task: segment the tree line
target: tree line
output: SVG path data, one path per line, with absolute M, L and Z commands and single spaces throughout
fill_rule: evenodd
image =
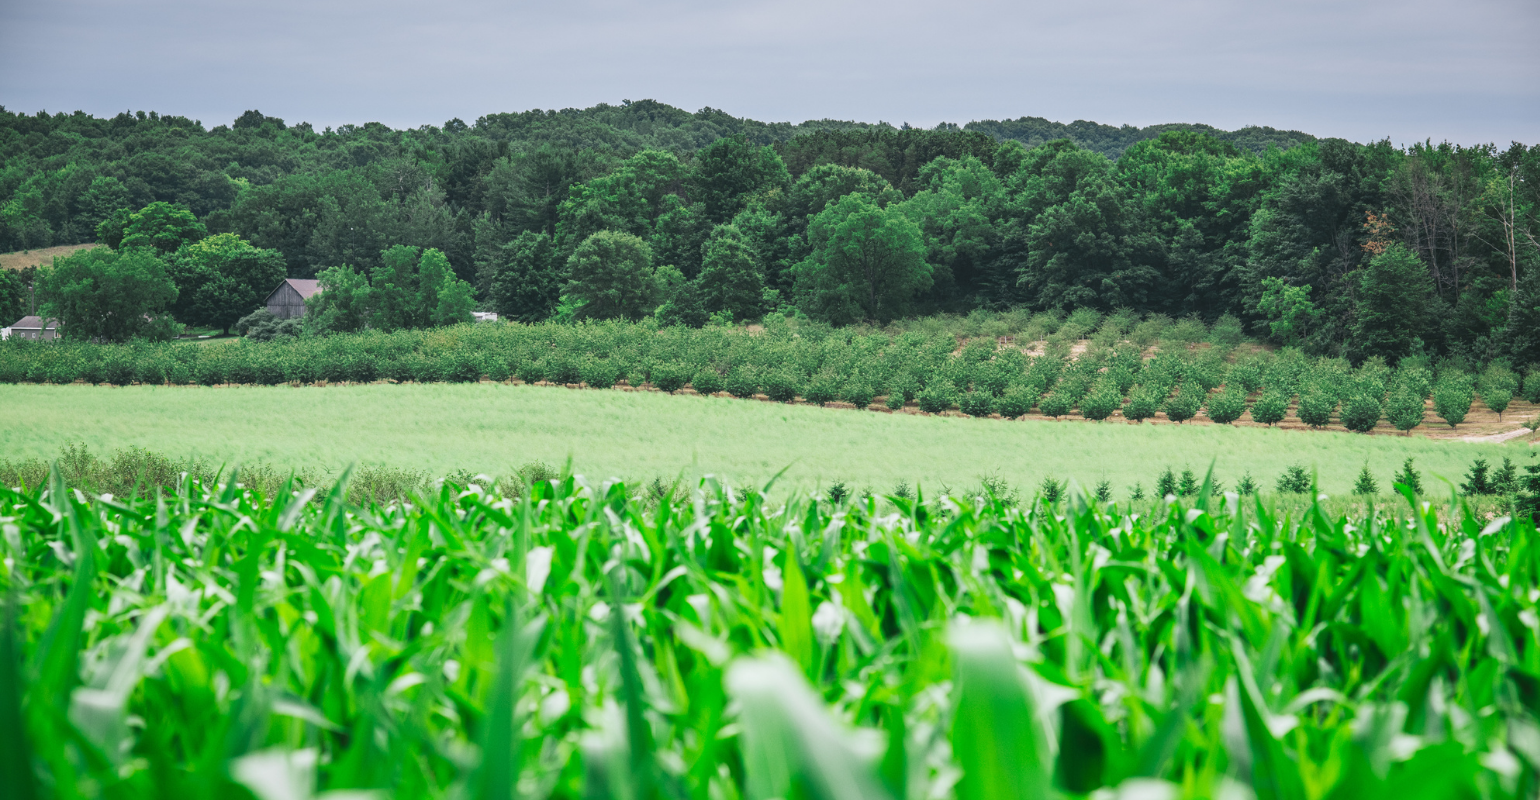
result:
M 1361 144 L 1257 127 L 1231 133 L 1190 125 L 1136 129 L 1021 118 L 928 129 L 824 121 L 790 125 L 741 120 L 709 108 L 695 114 L 646 101 L 582 110 L 495 115 L 399 132 L 374 123 L 319 132 L 249 111 L 228 128 L 157 115 L 1 115 L 0 247 L 27 247 L 100 238 L 102 227 L 157 202 L 181 206 L 210 234 L 233 234 L 256 250 L 278 253 L 288 277 L 320 277 L 327 286 L 379 282 L 397 245 L 439 252 L 479 306 L 521 320 L 654 317 L 689 327 L 787 310 L 835 324 L 977 309 L 1113 309 L 1213 320 L 1233 314 L 1255 335 L 1324 355 L 1352 358 L 1454 355 L 1472 362 L 1540 363 L 1540 147 Z M 378 312 L 339 309 L 336 316 L 368 323 Z

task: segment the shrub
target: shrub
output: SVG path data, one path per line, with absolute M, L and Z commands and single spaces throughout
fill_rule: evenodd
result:
M 996 404 L 996 410 L 1006 419 L 1018 418 L 1030 412 L 1033 405 L 1037 398 L 1031 388 L 1025 385 L 1017 384 L 1008 388 Z
M 1294 465 L 1289 467 L 1280 475 L 1276 485 L 1278 493 L 1291 494 L 1304 494 L 1310 492 L 1313 480 L 1303 465 Z
M 994 400 L 987 391 L 972 391 L 962 395 L 959 401 L 960 410 L 969 416 L 976 417 L 986 417 L 993 413 L 994 407 Z
M 678 362 L 669 362 L 653 366 L 650 375 L 650 382 L 653 387 L 668 393 L 673 393 L 683 388 L 691 376 L 687 366 Z
M 840 392 L 838 376 L 829 371 L 823 371 L 814 376 L 809 382 L 805 394 L 805 398 L 808 402 L 821 406 L 838 399 Z
M 1395 428 L 1407 434 L 1423 422 L 1425 411 L 1425 402 L 1422 396 L 1415 394 L 1411 388 L 1404 386 L 1392 393 L 1387 403 L 1385 411 L 1388 419 Z
M 766 374 L 763 380 L 763 390 L 767 397 L 773 401 L 786 403 L 793 402 L 803 390 L 803 382 L 800 376 L 788 368 L 772 369 Z
M 1534 368 L 1529 371 L 1524 379 L 1523 388 L 1523 396 L 1526 401 L 1533 404 L 1540 404 L 1540 368 Z
M 953 403 L 953 392 L 951 387 L 946 381 L 934 381 L 916 396 L 920 410 L 929 413 L 940 413 L 950 408 Z
M 712 367 L 708 366 L 704 368 L 691 379 L 691 386 L 698 393 L 702 395 L 713 395 L 723 390 L 724 384 L 722 376 Z
M 1378 423 L 1382 415 L 1382 406 L 1378 400 L 1368 394 L 1356 394 L 1342 407 L 1341 418 L 1343 425 L 1351 431 L 1362 433 L 1366 433 L 1372 430 Z
M 1122 398 L 1120 392 L 1110 379 L 1105 378 L 1096 384 L 1095 388 L 1085 397 L 1080 401 L 1080 410 L 1083 417 L 1089 420 L 1102 421 L 1108 418 L 1121 404 Z
M 1039 410 L 1045 415 L 1055 419 L 1068 414 L 1073 406 L 1070 400 L 1064 393 L 1056 390 L 1045 397 L 1039 402 Z
M 1319 387 L 1313 387 L 1302 394 L 1300 398 L 1297 414 L 1300 420 L 1307 425 L 1318 428 L 1328 425 L 1337 404 L 1335 397 Z
M 724 382 L 724 389 L 736 398 L 748 398 L 753 396 L 759 391 L 759 380 L 753 369 L 746 365 L 740 365 L 729 370 Z
M 866 409 L 874 399 L 874 392 L 870 384 L 860 378 L 849 380 L 840 391 L 840 397 L 853 405 L 858 409 Z
M 1473 388 L 1468 377 L 1460 373 L 1440 379 L 1433 391 L 1433 396 L 1435 412 L 1452 428 L 1463 422 L 1471 407 L 1474 399 Z
M 1209 419 L 1215 423 L 1227 425 L 1237 421 L 1246 410 L 1246 396 L 1243 389 L 1237 384 L 1231 384 L 1209 398 L 1206 407 L 1206 412 Z
M 1194 382 L 1190 382 L 1183 385 L 1176 395 L 1169 399 L 1163 406 L 1168 419 L 1179 424 L 1194 417 L 1202 405 L 1204 398 L 1204 391 L 1200 385 Z
M 897 411 L 903 408 L 905 404 L 904 395 L 899 392 L 890 392 L 885 399 L 885 406 L 891 410 Z

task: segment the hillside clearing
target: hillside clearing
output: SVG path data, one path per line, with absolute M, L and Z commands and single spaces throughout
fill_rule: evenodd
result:
M 96 243 L 88 243 L 60 246 L 7 253 L 0 253 L 0 269 L 19 270 L 32 266 L 40 266 L 50 264 L 55 257 L 70 255 L 78 251 L 90 249 L 102 246 Z

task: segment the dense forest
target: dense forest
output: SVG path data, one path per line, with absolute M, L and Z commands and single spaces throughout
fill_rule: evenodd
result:
M 760 123 L 708 108 L 692 114 L 651 100 L 579 110 L 501 114 L 402 131 L 374 123 L 320 131 L 250 111 L 226 127 L 144 112 L 103 119 L 77 114 L 0 114 L 0 252 L 98 240 L 119 248 L 129 227 L 181 205 L 196 221 L 196 236 L 219 237 L 223 263 L 282 264 L 289 277 L 321 277 L 339 305 L 393 279 L 389 252 L 438 253 L 480 306 L 520 320 L 656 316 L 663 323 L 693 325 L 786 311 L 837 324 L 970 309 L 1115 310 L 1212 320 L 1235 314 L 1257 335 L 1322 354 L 1395 359 L 1413 353 L 1524 365 L 1540 359 L 1540 146 L 1356 143 L 1258 127 L 1228 132 L 1201 125 L 1111 126 L 1030 118 L 917 128 L 848 122 Z M 367 327 L 384 312 L 338 307 L 325 316 Z M 206 315 L 227 325 L 245 308 Z M 171 269 L 192 256 L 165 251 Z

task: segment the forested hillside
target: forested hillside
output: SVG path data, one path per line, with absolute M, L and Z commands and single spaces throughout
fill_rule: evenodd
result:
M 272 251 L 290 275 L 361 290 L 389 278 L 384 253 L 399 245 L 441 252 L 481 306 L 526 320 L 656 316 L 664 323 L 701 326 L 713 315 L 740 321 L 787 309 L 836 324 L 973 308 L 1095 309 L 1216 319 L 1234 313 L 1257 335 L 1325 354 L 1394 359 L 1413 353 L 1540 363 L 1540 147 L 1360 144 L 1255 126 L 1230 133 L 1199 125 L 1120 127 L 1024 118 L 920 129 L 848 122 L 760 123 L 708 108 L 694 114 L 651 101 L 579 110 L 516 112 L 401 131 L 375 123 L 323 131 L 250 112 L 225 127 L 144 112 L 100 120 L 83 114 L 0 115 L 0 252 L 98 240 L 118 248 L 136 213 L 157 202 L 185 206 L 203 227 L 175 244 L 225 232 L 222 247 Z M 13 278 L 0 280 L 0 312 L 13 313 L 19 296 Z M 379 309 L 342 307 L 327 319 L 380 320 Z M 228 320 L 249 309 L 205 313 Z

